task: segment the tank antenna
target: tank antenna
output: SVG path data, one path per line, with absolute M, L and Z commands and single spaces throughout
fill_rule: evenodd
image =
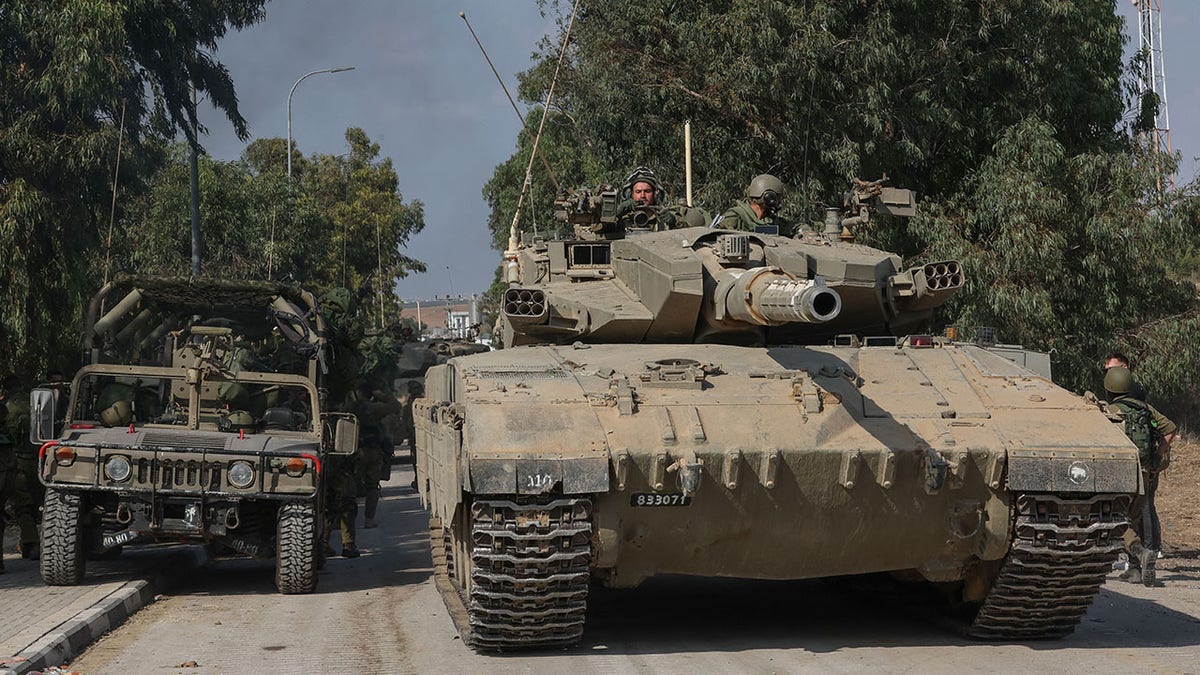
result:
M 463 19 L 488 64 L 522 125 L 527 134 L 529 130 L 526 124 L 526 120 L 516 104 L 508 89 L 470 23 L 465 12 L 459 12 L 459 16 Z M 540 149 L 537 154 L 547 173 L 557 193 L 560 189 L 556 176 Z
M 692 163 L 691 140 L 691 124 L 690 120 L 686 120 L 684 124 L 684 141 L 685 163 L 685 182 L 686 206 L 690 207 L 693 206 L 692 186 Z
M 517 238 L 520 215 L 524 200 L 531 184 L 531 175 L 534 158 L 538 153 L 541 138 L 557 80 L 569 41 L 570 36 L 580 0 L 575 0 L 571 16 L 563 38 L 562 45 L 555 69 L 547 95 L 537 133 L 534 138 L 534 143 L 525 174 L 522 190 L 519 197 L 510 229 L 508 248 L 505 252 L 505 257 L 511 261 L 515 261 L 518 244 Z

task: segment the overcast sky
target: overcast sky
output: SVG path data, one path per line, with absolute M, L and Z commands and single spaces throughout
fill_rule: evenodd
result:
M 345 153 L 344 130 L 360 126 L 395 163 L 404 199 L 420 199 L 425 205 L 425 231 L 409 242 L 408 254 L 426 262 L 429 272 L 404 279 L 397 290 L 400 297 L 429 299 L 436 295 L 480 293 L 489 285 L 500 257 L 489 245 L 488 209 L 480 194 L 494 167 L 513 153 L 519 123 L 458 13 L 464 11 L 514 96 L 517 73 L 528 68 L 538 40 L 554 27 L 551 19 L 541 17 L 535 0 L 276 0 L 266 6 L 266 20 L 248 30 L 224 38 L 217 55 L 234 76 L 241 112 L 248 121 L 252 138 L 287 136 L 287 93 L 299 76 L 320 68 L 355 66 L 355 71 L 311 76 L 298 87 L 292 99 L 292 136 L 300 152 Z M 1165 58 L 1174 147 L 1184 153 L 1183 177 L 1192 178 L 1200 148 L 1200 121 L 1193 113 L 1200 103 L 1200 84 L 1189 70 L 1200 52 L 1196 42 L 1200 1 L 1163 0 Z M 211 133 L 202 141 L 211 155 L 224 161 L 238 158 L 244 146 L 225 119 L 210 109 L 202 119 Z M 1134 6 L 1127 0 L 1118 0 L 1118 13 L 1134 22 Z M 1136 23 L 1128 32 L 1136 47 Z

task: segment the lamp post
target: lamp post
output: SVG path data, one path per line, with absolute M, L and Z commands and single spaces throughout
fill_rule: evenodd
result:
M 287 101 L 287 175 L 289 182 L 292 174 L 292 157 L 291 152 L 292 148 L 291 119 L 291 103 L 294 92 L 299 84 L 305 79 L 313 75 L 324 73 L 335 73 L 353 70 L 356 67 L 339 67 L 314 70 L 300 77 L 293 85 L 289 93 Z

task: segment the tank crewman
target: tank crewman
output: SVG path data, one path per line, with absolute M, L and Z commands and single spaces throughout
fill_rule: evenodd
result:
M 1115 351 L 1110 353 L 1105 357 L 1103 367 L 1106 372 L 1111 368 L 1119 366 L 1132 370 L 1128 357 L 1123 353 Z M 1143 384 L 1135 380 L 1130 395 L 1140 401 L 1144 402 L 1148 400 L 1148 392 Z
M 1170 462 L 1170 447 L 1177 430 L 1175 424 L 1147 403 L 1137 400 L 1132 394 L 1134 380 L 1129 370 L 1122 366 L 1114 366 L 1105 373 L 1104 385 L 1110 401 L 1106 409 L 1111 419 L 1124 423 L 1124 431 L 1138 448 L 1145 491 L 1131 506 L 1132 525 L 1126 536 L 1126 547 L 1129 559 L 1129 568 L 1120 578 L 1135 583 L 1139 581 L 1147 586 L 1156 586 L 1155 565 L 1161 545 L 1161 532 L 1154 499 L 1159 473 L 1167 468 Z
M 656 231 L 670 229 L 676 227 L 676 214 L 661 205 L 665 200 L 665 193 L 661 184 L 651 169 L 640 165 L 627 178 L 621 190 L 621 201 L 618 205 L 616 216 L 625 228 L 644 228 Z
M 767 234 L 775 234 L 790 237 L 795 234 L 793 225 L 777 213 L 782 204 L 784 189 L 783 183 L 773 175 L 762 174 L 755 177 L 750 183 L 745 192 L 747 199 L 740 201 L 713 221 L 711 227 L 736 230 L 750 231 Z
M 5 526 L 5 508 L 11 508 L 19 528 L 18 549 L 23 557 L 34 560 L 38 557 L 39 539 L 35 518 L 36 508 L 26 487 L 19 465 L 19 454 L 23 445 L 28 444 L 28 408 L 22 421 L 19 416 L 19 406 L 9 407 L 10 395 L 20 394 L 15 390 L 16 378 L 8 376 L 0 384 L 0 538 Z M 2 556 L 0 557 L 0 574 L 3 570 Z
M 387 415 L 400 411 L 401 404 L 377 387 L 361 379 L 356 388 L 356 400 L 351 408 L 359 421 L 359 436 L 358 451 L 355 456 L 356 483 L 362 487 L 365 500 L 365 528 L 377 527 L 376 516 L 380 495 L 380 483 L 386 458 L 385 445 L 390 443 L 382 421 Z

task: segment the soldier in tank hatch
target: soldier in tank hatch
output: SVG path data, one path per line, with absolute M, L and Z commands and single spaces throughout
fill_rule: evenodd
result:
M 794 236 L 794 227 L 790 222 L 778 215 L 778 211 L 782 206 L 784 191 L 783 183 L 775 176 L 768 174 L 760 174 L 751 181 L 745 192 L 746 199 L 740 201 L 715 219 L 710 226 L 717 228 L 757 232 L 765 234 L 776 234 L 787 237 Z

